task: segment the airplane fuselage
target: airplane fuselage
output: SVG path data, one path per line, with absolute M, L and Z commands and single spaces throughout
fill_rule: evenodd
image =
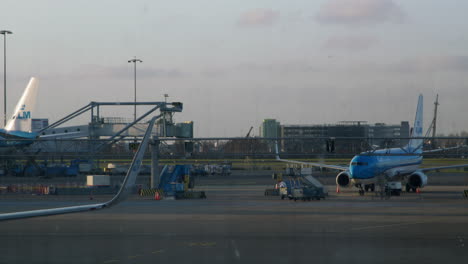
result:
M 7 131 L 3 129 L 0 129 L 0 148 L 4 147 L 8 147 L 23 146 L 32 144 L 36 138 L 37 138 L 38 134 L 33 132 L 13 131 Z
M 355 184 L 363 182 L 366 183 L 374 180 L 375 177 L 379 175 L 384 175 L 392 178 L 398 176 L 402 176 L 410 174 L 418 169 L 420 164 L 422 163 L 422 157 L 421 153 L 410 152 L 400 148 L 393 148 L 391 149 L 385 149 L 372 152 L 365 152 L 358 155 L 354 156 L 349 165 L 349 172 L 351 181 Z

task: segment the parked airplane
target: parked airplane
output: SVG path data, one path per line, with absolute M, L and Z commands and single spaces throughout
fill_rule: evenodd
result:
M 12 116 L 9 120 L 4 128 L 0 130 L 0 147 L 6 147 L 15 146 L 28 145 L 34 142 L 33 140 L 38 137 L 37 133 L 31 132 L 31 121 L 34 111 L 38 86 L 38 82 L 36 78 L 32 77 L 16 106 Z
M 0 214 L 0 221 L 5 220 L 9 220 L 27 218 L 33 217 L 54 215 L 89 211 L 107 208 L 112 206 L 126 199 L 126 198 L 134 187 L 135 185 L 137 175 L 138 176 L 143 158 L 150 139 L 152 129 L 153 129 L 156 117 L 153 117 L 149 124 L 141 143 L 134 157 L 125 177 L 121 187 L 117 194 L 110 200 L 103 203 L 84 205 L 56 208 L 37 210 L 8 213 Z
M 327 168 L 341 171 L 336 178 L 336 185 L 342 187 L 350 187 L 354 186 L 358 188 L 361 195 L 368 190 L 374 191 L 376 185 L 379 180 L 379 176 L 383 176 L 385 181 L 406 182 L 406 191 L 414 191 L 427 185 L 428 178 L 425 172 L 429 171 L 463 167 L 468 167 L 468 164 L 449 166 L 425 168 L 420 168 L 423 159 L 422 154 L 424 153 L 423 149 L 423 96 L 419 95 L 414 124 L 410 140 L 405 147 L 397 148 L 374 150 L 362 153 L 353 157 L 348 167 L 344 166 L 305 162 L 281 159 L 278 153 L 278 148 L 276 145 L 277 160 L 285 162 L 293 163 L 316 167 Z

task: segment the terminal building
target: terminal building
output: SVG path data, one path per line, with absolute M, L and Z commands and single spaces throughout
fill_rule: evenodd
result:
M 283 138 L 308 138 L 296 141 L 292 140 L 283 141 L 282 146 L 282 151 L 315 152 L 319 152 L 324 150 L 328 144 L 324 138 L 355 138 L 357 139 L 340 140 L 336 147 L 344 151 L 358 152 L 374 146 L 379 148 L 400 146 L 407 143 L 410 132 L 409 121 L 401 121 L 400 124 L 388 124 L 382 123 L 370 124 L 366 121 L 342 121 L 335 124 L 318 124 L 296 125 L 281 125 L 280 122 L 274 119 L 265 119 L 260 129 L 262 137 L 276 137 L 273 135 L 278 135 Z M 321 138 L 321 140 L 315 140 L 312 138 Z
M 260 128 L 260 136 L 264 138 L 276 138 L 281 137 L 281 129 L 280 122 L 275 119 L 264 119 L 261 127 Z

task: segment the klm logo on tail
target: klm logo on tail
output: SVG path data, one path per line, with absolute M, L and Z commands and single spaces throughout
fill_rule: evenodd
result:
M 31 112 L 29 111 L 23 111 L 26 109 L 26 105 L 24 103 L 19 110 L 23 112 L 18 112 L 18 115 L 17 116 L 13 116 L 13 119 L 31 119 Z
M 21 116 L 21 114 L 17 114 L 19 115 L 14 118 L 18 119 L 29 119 L 31 118 L 31 114 L 30 111 L 23 111 Z

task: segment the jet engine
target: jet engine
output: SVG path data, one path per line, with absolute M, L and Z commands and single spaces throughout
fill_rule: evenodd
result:
M 427 177 L 424 173 L 420 171 L 417 171 L 413 173 L 408 177 L 408 184 L 413 188 L 419 188 L 424 187 L 427 183 L 428 178 Z
M 336 178 L 336 184 L 340 186 L 341 187 L 349 187 L 349 186 L 351 182 L 350 175 L 348 171 L 343 171 L 338 174 Z

